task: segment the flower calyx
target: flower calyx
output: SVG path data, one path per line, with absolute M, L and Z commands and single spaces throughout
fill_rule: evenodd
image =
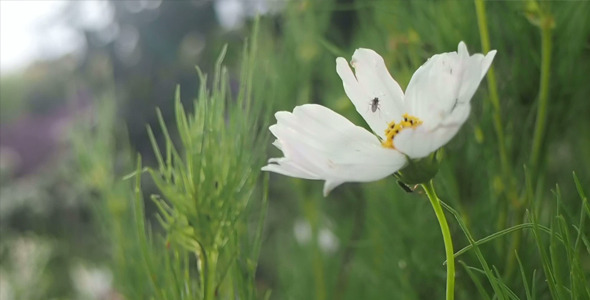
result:
M 435 176 L 438 171 L 440 163 L 442 159 L 442 154 L 440 149 L 426 157 L 416 160 L 408 159 L 408 164 L 403 168 L 399 171 L 395 173 L 396 178 L 407 186 L 410 186 L 425 183 L 431 180 Z

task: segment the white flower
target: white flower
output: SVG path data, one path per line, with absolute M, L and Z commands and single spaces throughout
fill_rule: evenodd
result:
M 322 227 L 318 229 L 317 241 L 320 249 L 327 253 L 335 253 L 338 249 L 340 244 L 339 239 L 328 227 Z M 294 232 L 295 238 L 300 244 L 309 244 L 312 239 L 312 229 L 311 225 L 308 221 L 302 220 L 296 220 L 293 228 Z
M 405 94 L 388 72 L 382 57 L 371 49 L 356 49 L 350 64 L 355 68 L 355 75 L 343 57 L 336 58 L 336 69 L 343 82 L 345 92 L 377 137 L 363 128 L 355 125 L 337 113 L 321 105 L 309 104 L 296 107 L 293 112 L 280 111 L 275 114 L 278 123 L 269 128 L 277 139 L 273 144 L 283 152 L 284 157 L 270 159 L 269 164 L 261 169 L 303 179 L 325 180 L 324 195 L 328 194 L 335 187 L 345 182 L 365 182 L 379 180 L 401 169 L 406 163 L 407 158 L 414 159 L 425 157 L 447 143 L 457 132 L 470 113 L 470 101 L 496 54 L 494 49 L 486 55 L 476 54 L 470 56 L 464 43 L 459 42 L 458 51 L 434 55 L 413 74 Z

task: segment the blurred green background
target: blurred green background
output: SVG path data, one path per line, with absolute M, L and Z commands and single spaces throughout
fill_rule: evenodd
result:
M 132 225 L 133 180 L 122 180 L 133 171 L 137 153 L 143 157 L 143 165 L 156 168 L 157 162 L 145 125 L 159 129 L 156 107 L 166 122 L 174 125 L 174 93 L 178 83 L 186 110 L 191 112 L 201 89 L 195 66 L 212 75 L 222 46 L 229 45 L 225 59 L 230 93 L 237 95 L 242 89 L 244 67 L 252 72 L 253 100 L 269 107 L 260 118 L 273 122 L 272 113 L 306 103 L 324 104 L 361 126 L 367 126 L 346 97 L 335 71 L 335 57 L 350 58 L 355 48 L 372 48 L 383 56 L 392 75 L 405 89 L 414 71 L 432 54 L 455 51 L 459 41 L 465 41 L 471 53 L 483 53 L 476 5 L 470 1 L 362 1 L 358 0 L 292 1 L 257 0 L 115 1 L 4 1 L 0 2 L 2 38 L 0 90 L 0 299 L 145 299 L 131 287 L 133 279 L 146 280 L 122 267 L 116 256 L 126 251 L 122 240 L 135 238 L 124 229 Z M 549 299 L 567 295 L 580 300 L 590 296 L 590 255 L 588 205 L 584 206 L 571 173 L 575 172 L 586 194 L 590 189 L 590 1 L 549 2 L 485 1 L 490 47 L 499 51 L 493 64 L 500 107 L 495 107 L 485 78 L 472 101 L 472 114 L 457 136 L 445 147 L 444 160 L 435 181 L 440 198 L 459 212 L 476 240 L 530 220 L 532 214 L 540 224 L 559 233 L 559 243 L 551 233 L 536 238 L 530 228 L 503 235 L 479 247 L 501 283 L 504 296 L 489 284 L 472 250 L 458 258 L 456 298 L 461 299 Z M 424 193 L 402 191 L 393 177 L 367 184 L 346 183 L 323 199 L 321 183 L 272 175 L 270 179 L 266 217 L 255 284 L 260 296 L 269 291 L 272 299 L 442 299 L 445 286 L 444 250 L 436 220 Z M 546 121 L 537 162 L 531 159 L 539 100 L 544 87 L 547 91 Z M 243 66 L 242 47 L 251 35 L 255 16 L 261 15 L 253 67 Z M 551 28 L 547 86 L 541 87 L 543 26 Z M 155 233 L 167 234 L 154 217 L 160 212 L 153 201 L 145 200 L 145 214 Z M 280 155 L 269 143 L 249 150 L 257 162 Z M 457 222 L 449 215 L 456 251 L 469 244 Z M 163 194 L 147 176 L 142 181 L 143 195 Z M 9 23 L 14 19 L 36 19 L 34 33 L 27 40 L 24 23 Z M 114 222 L 123 228 L 118 239 L 111 234 Z M 499 114 L 503 133 L 499 138 L 494 118 Z M 156 143 L 166 143 L 161 131 L 154 130 Z M 173 141 L 180 139 L 175 125 L 170 128 Z M 9 57 L 8 53 L 30 53 L 27 58 Z M 41 4 L 49 7 L 43 18 L 39 14 Z M 589 293 L 573 296 L 576 288 Z M 263 164 L 250 166 L 257 171 Z M 260 180 L 255 186 L 264 189 Z

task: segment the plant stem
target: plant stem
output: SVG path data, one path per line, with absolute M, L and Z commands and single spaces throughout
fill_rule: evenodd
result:
M 539 25 L 541 30 L 541 70 L 540 77 L 539 98 L 534 135 L 533 134 L 532 152 L 529 163 L 530 169 L 528 173 L 532 182 L 541 182 L 542 175 L 539 171 L 539 162 L 543 148 L 542 145 L 546 127 L 550 72 L 552 45 L 552 29 L 554 20 L 548 11 L 542 11 L 540 18 L 541 21 Z M 522 232 L 518 232 L 513 236 L 511 245 L 509 249 L 511 252 L 506 264 L 506 278 L 510 276 L 516 267 L 516 259 L 513 250 L 519 248 L 521 243 L 521 238 Z M 528 207 L 531 198 L 525 196 L 521 208 L 517 210 L 519 216 L 524 208 Z
M 512 180 L 512 174 L 510 170 L 510 165 L 507 154 L 503 129 L 502 115 L 495 75 L 494 67 L 490 66 L 487 74 L 487 78 L 490 100 L 494 109 L 493 122 L 497 137 L 498 143 L 498 151 L 500 156 L 502 171 L 508 180 Z M 475 0 L 475 4 L 482 47 L 482 52 L 486 53 L 490 51 L 490 42 L 486 16 L 485 5 L 483 0 Z
M 207 254 L 204 250 L 205 255 L 203 255 L 203 260 L 205 268 L 204 269 L 205 274 L 204 275 L 204 300 L 211 300 L 215 299 L 215 292 L 216 284 L 215 279 L 216 275 L 217 255 L 216 251 L 211 251 Z
M 447 221 L 441 206 L 440 200 L 436 194 L 432 181 L 421 185 L 428 197 L 434 210 L 442 232 L 445 249 L 447 264 L 447 273 L 446 296 L 446 300 L 450 300 L 454 299 L 455 270 L 455 266 L 454 253 L 452 239 Z
M 534 135 L 533 140 L 532 153 L 530 163 L 532 174 L 537 173 L 539 160 L 541 154 L 543 139 L 545 133 L 547 114 L 548 99 L 549 93 L 550 67 L 551 63 L 552 41 L 552 29 L 553 19 L 548 13 L 544 13 L 541 20 L 542 54 L 539 95 L 539 100 Z

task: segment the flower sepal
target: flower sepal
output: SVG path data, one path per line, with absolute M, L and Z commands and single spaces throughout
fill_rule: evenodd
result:
M 408 164 L 402 169 L 394 174 L 399 181 L 409 186 L 414 185 L 425 183 L 429 182 L 437 173 L 438 171 L 441 159 L 441 155 L 437 155 L 440 150 L 434 152 L 428 156 L 420 159 L 413 160 L 408 158 Z

